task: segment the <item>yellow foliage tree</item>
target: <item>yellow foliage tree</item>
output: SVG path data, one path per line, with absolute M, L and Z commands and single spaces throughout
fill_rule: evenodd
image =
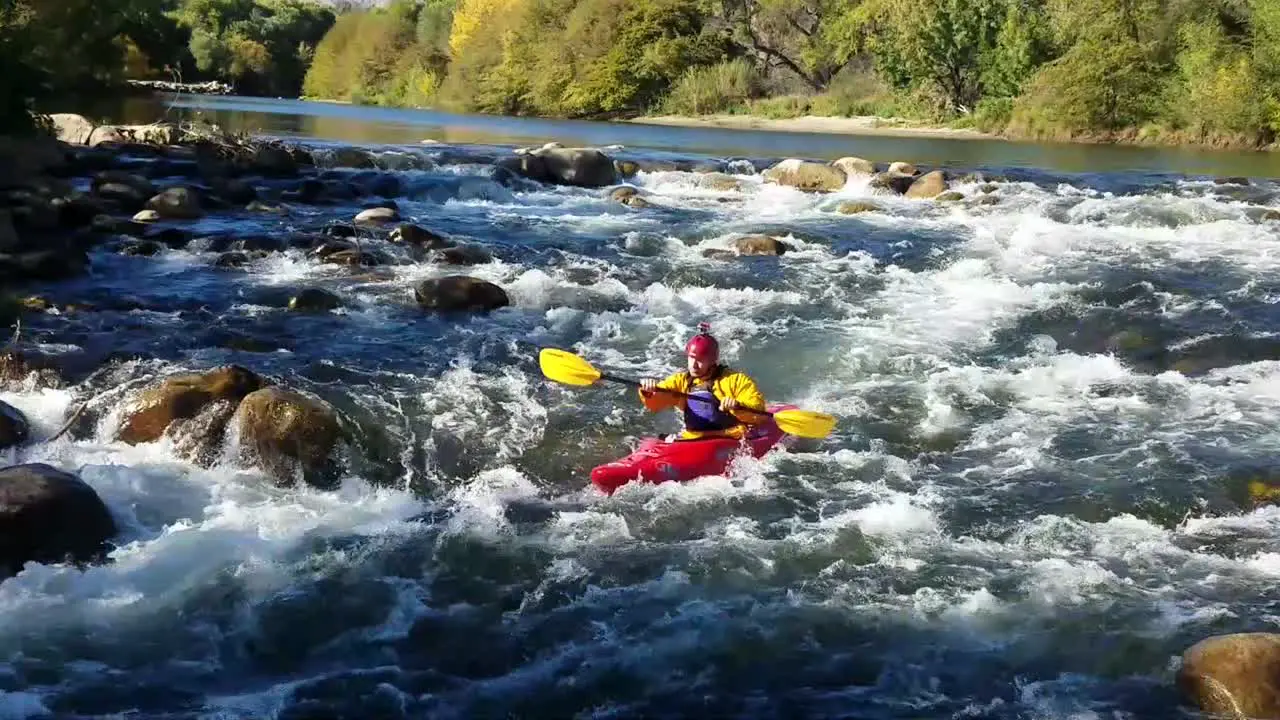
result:
M 523 0 L 460 0 L 454 12 L 449 41 L 451 56 L 455 58 L 461 57 L 481 26 L 490 24 L 494 18 L 519 12 Z

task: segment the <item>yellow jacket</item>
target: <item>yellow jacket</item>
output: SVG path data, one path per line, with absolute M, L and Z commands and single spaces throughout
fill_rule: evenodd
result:
M 745 435 L 748 425 L 758 424 L 767 420 L 768 416 L 753 413 L 740 408 L 754 408 L 762 410 L 766 409 L 766 401 L 751 378 L 744 373 L 721 365 L 710 384 L 710 390 L 719 401 L 731 397 L 737 400 L 740 407 L 730 414 L 740 423 L 723 430 L 704 431 L 682 430 L 681 439 L 695 439 L 709 437 L 727 437 L 740 438 Z M 656 391 L 648 396 L 640 392 L 640 398 L 647 410 L 655 412 L 675 407 L 687 418 L 687 399 L 681 396 Z M 702 382 L 695 383 L 687 371 L 680 371 L 659 382 L 657 387 L 683 393 L 707 389 Z

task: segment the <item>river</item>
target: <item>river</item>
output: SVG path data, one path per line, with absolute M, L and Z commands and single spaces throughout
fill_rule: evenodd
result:
M 113 110 L 119 121 L 204 117 L 229 127 L 294 138 L 322 149 L 346 142 L 433 158 L 434 168 L 398 171 L 400 213 L 434 230 L 487 246 L 498 261 L 466 269 L 507 289 L 512 307 L 463 319 L 427 315 L 412 303 L 411 285 L 444 270 L 414 263 L 362 274 L 280 251 L 237 273 L 216 270 L 200 243 L 145 259 L 98 251 L 89 277 L 37 289 L 58 302 L 89 298 L 103 310 L 38 318 L 23 332 L 52 352 L 109 348 L 132 357 L 115 381 L 237 363 L 323 396 L 363 429 L 339 490 L 272 489 L 256 470 L 226 462 L 207 469 L 182 461 L 165 441 L 133 447 L 113 440 L 120 413 L 105 412 L 90 431 L 46 443 L 76 405 L 73 389 L 0 393 L 34 422 L 37 441 L 8 458 L 74 469 L 102 495 L 123 529 L 110 563 L 88 569 L 34 564 L 0 584 L 0 717 L 301 718 L 679 717 L 950 718 L 1172 718 L 1182 714 L 1172 680 L 1178 654 L 1207 634 L 1280 628 L 1280 507 L 1251 507 L 1247 482 L 1280 477 L 1280 224 L 1263 216 L 1280 198 L 1277 155 L 958 140 L 810 135 L 476 117 L 279 100 L 180 97 Z M 721 339 L 725 359 L 755 376 L 767 397 L 836 415 L 833 435 L 687 484 L 629 485 L 609 498 L 589 489 L 589 469 L 676 425 L 671 414 L 646 415 L 628 388 L 555 386 L 537 372 L 536 346 L 568 347 L 620 376 L 657 376 L 676 369 L 684 339 L 705 319 Z M 632 180 L 653 207 L 634 211 L 585 188 L 506 188 L 464 157 L 545 141 L 612 146 L 620 157 L 721 162 L 739 182 L 738 189 L 709 188 L 696 172 L 652 171 Z M 969 199 L 947 204 L 878 195 L 856 178 L 836 194 L 810 195 L 763 182 L 750 161 L 795 156 L 829 159 L 846 155 L 991 174 L 995 182 L 959 185 Z M 359 202 L 278 216 L 220 213 L 190 224 L 198 232 L 274 234 L 355 214 Z M 793 248 L 781 257 L 706 258 L 743 233 L 779 235 Z M 304 285 L 332 289 L 345 306 L 323 316 L 289 314 L 280 299 Z M 872 200 L 881 210 L 847 217 L 832 210 L 844 200 Z M 1237 174 L 1253 178 L 1247 186 L 1212 181 Z M 254 338 L 257 353 L 226 339 Z

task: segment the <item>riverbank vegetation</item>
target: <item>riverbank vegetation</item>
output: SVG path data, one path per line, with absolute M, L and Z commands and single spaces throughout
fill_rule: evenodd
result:
M 652 114 L 746 114 L 770 117 L 874 115 L 975 128 L 1027 138 L 1188 142 L 1259 147 L 1273 143 L 1280 125 L 1280 4 L 1270 0 L 761 0 L 395 0 L 385 7 L 344 12 L 318 47 L 303 90 L 309 97 L 495 113 L 589 118 Z
M 0 62 L 13 69 L 0 82 L 0 125 L 24 124 L 41 97 L 116 87 L 125 78 L 228 82 L 241 94 L 291 96 L 475 112 L 581 118 L 621 118 L 641 115 L 876 116 L 923 124 L 963 127 L 1031 139 L 1189 143 L 1245 147 L 1272 146 L 1280 129 L 1280 3 L 1273 0 L 663 0 L 395 0 L 373 7 L 360 3 L 330 5 L 311 0 L 0 0 Z
M 315 48 L 336 20 L 334 8 L 308 0 L 0 0 L 0 62 L 6 70 L 0 81 L 0 132 L 32 127 L 31 109 L 39 109 L 41 98 L 116 92 L 126 79 L 219 80 L 230 84 L 243 94 L 297 96 Z

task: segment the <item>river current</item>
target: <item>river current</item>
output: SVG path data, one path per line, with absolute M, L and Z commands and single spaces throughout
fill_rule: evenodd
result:
M 1280 475 L 1280 222 L 1263 218 L 1280 196 L 1276 183 L 1222 184 L 1207 176 L 983 166 L 987 177 L 954 186 L 967 199 L 946 204 L 876 194 L 863 178 L 821 196 L 762 182 L 768 158 L 614 147 L 615 158 L 685 160 L 690 170 L 650 170 L 630 179 L 652 206 L 633 210 L 590 188 L 504 186 L 491 178 L 489 162 L 510 144 L 371 144 L 378 156 L 427 158 L 429 169 L 394 170 L 400 214 L 424 227 L 489 248 L 497 261 L 462 269 L 505 288 L 511 307 L 460 318 L 426 313 L 413 302 L 414 283 L 459 270 L 420 262 L 361 270 L 318 263 L 301 250 L 276 251 L 237 272 L 212 267 L 217 250 L 199 242 L 147 258 L 96 250 L 87 278 L 33 288 L 56 303 L 90 301 L 97 311 L 29 317 L 23 337 L 47 351 L 117 358 L 117 367 L 93 386 L 0 393 L 34 423 L 35 443 L 9 452 L 8 462 L 45 462 L 76 472 L 102 496 L 122 529 L 109 563 L 87 569 L 34 563 L 0 584 L 0 718 L 134 718 L 829 717 L 852 718 L 1170 718 L 1182 714 L 1172 680 L 1178 654 L 1206 634 L 1280 628 L 1280 507 L 1252 505 L 1247 483 Z M 181 459 L 165 441 L 134 446 L 115 441 L 119 403 L 76 432 L 47 442 L 86 395 L 114 384 L 235 363 L 324 397 L 361 431 L 344 450 L 342 485 L 334 491 L 273 487 L 258 470 L 226 462 L 204 469 Z M 679 367 L 681 345 L 701 320 L 711 323 L 728 362 L 754 375 L 768 398 L 836 415 L 833 434 L 686 484 L 631 484 L 609 498 L 589 488 L 589 470 L 676 426 L 673 414 L 647 415 L 627 387 L 553 385 L 537 370 L 537 347 L 566 347 L 618 376 L 661 376 Z M 281 234 L 353 217 L 356 201 L 278 216 L 224 211 L 187 225 L 198 234 Z M 745 233 L 777 235 L 793 248 L 781 257 L 706 257 Z M 343 298 L 343 308 L 316 316 L 288 312 L 286 299 L 302 287 L 325 287 Z M 712 162 L 740 185 L 712 187 L 694 165 Z M 838 204 L 873 201 L 880 210 L 843 216 Z

